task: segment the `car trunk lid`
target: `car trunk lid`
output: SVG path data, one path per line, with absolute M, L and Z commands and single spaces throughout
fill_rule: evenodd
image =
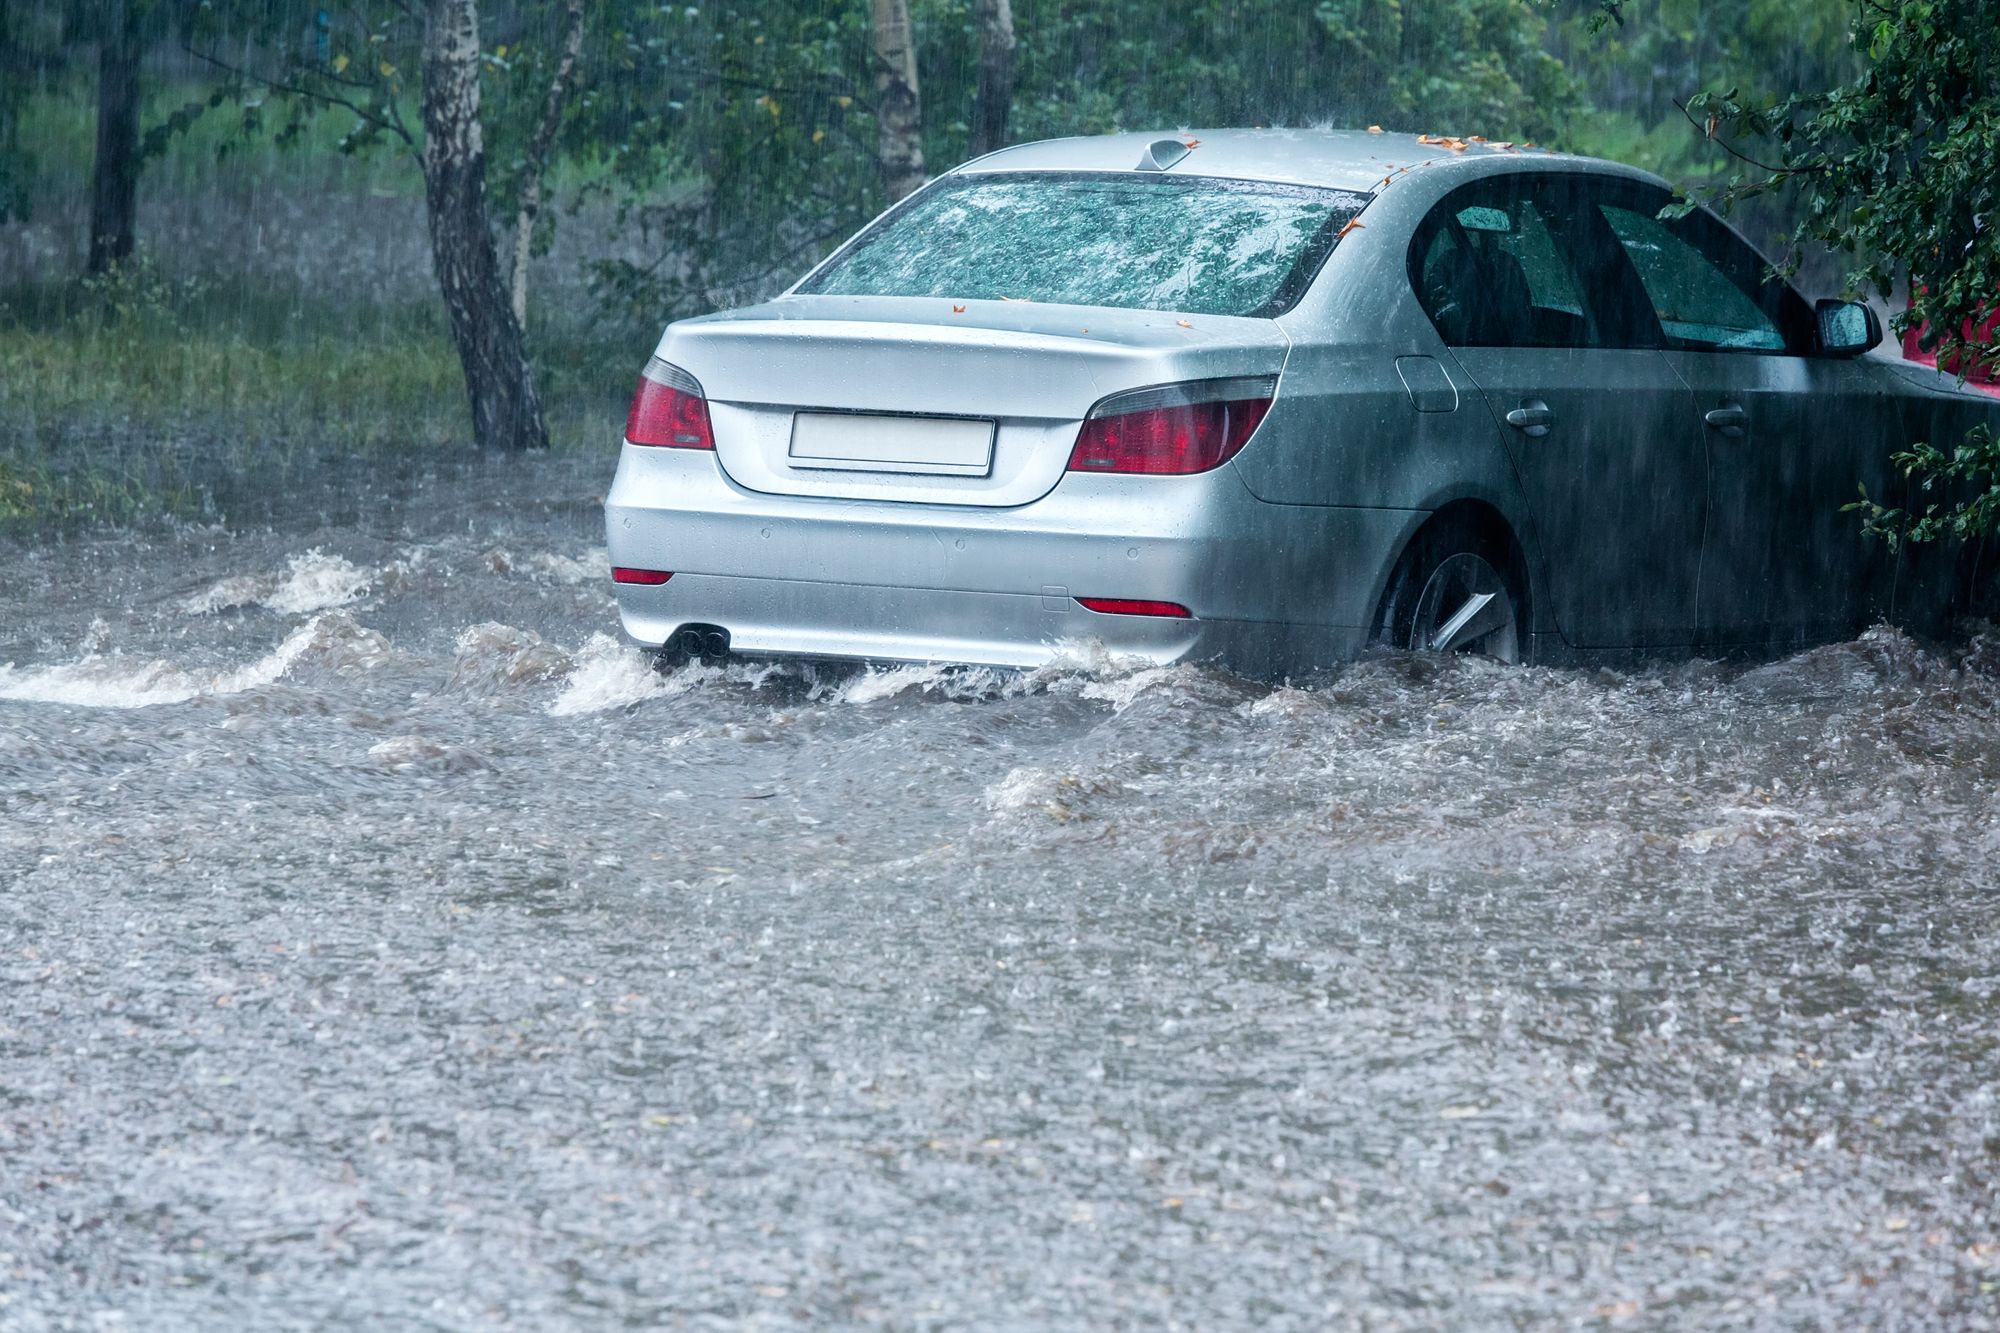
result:
M 1062 478 L 1082 420 L 1097 401 L 1125 390 L 1188 380 L 1280 372 L 1289 345 L 1273 320 L 995 301 L 951 302 L 929 298 L 793 296 L 754 308 L 670 325 L 657 354 L 695 376 L 707 396 L 720 466 L 736 484 L 765 493 L 992 507 L 1024 504 L 1046 494 Z

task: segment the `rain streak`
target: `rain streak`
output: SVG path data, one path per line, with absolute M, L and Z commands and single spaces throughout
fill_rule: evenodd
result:
M 0 0 L 0 1333 L 543 1329 L 1971 1333 L 2000 1325 L 2000 0 Z

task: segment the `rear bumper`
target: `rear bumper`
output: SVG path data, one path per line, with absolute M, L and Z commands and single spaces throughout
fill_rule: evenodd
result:
M 1221 661 L 1250 672 L 1284 671 L 1351 658 L 1367 644 L 1367 631 L 1360 627 L 1314 627 L 1258 622 L 1097 615 L 1065 599 L 1013 594 L 689 575 L 659 587 L 620 587 L 621 620 L 626 637 L 640 646 L 658 647 L 683 624 L 718 625 L 730 631 L 732 652 L 750 656 L 965 663 L 1030 668 L 1066 658 L 1086 663 L 1104 653 L 1166 663 L 1186 658 Z
M 720 625 L 741 654 L 1032 666 L 1101 650 L 1163 662 L 1211 658 L 1259 672 L 1295 670 L 1351 657 L 1363 647 L 1388 566 L 1424 515 L 1413 511 L 1270 505 L 1252 496 L 1229 467 L 1195 477 L 1115 477 L 1072 474 L 1040 501 L 1013 508 L 951 507 L 780 496 L 747 491 L 724 477 L 710 452 L 625 447 L 606 508 L 610 564 L 673 571 L 666 585 L 615 585 L 625 633 L 638 644 L 661 645 L 683 624 Z M 1097 614 L 1075 603 L 1078 596 L 1172 601 L 1191 609 L 1194 620 Z

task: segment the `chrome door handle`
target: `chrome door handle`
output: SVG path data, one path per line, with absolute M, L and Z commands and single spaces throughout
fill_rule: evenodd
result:
M 1540 400 L 1525 400 L 1520 407 L 1508 412 L 1505 418 L 1507 423 L 1531 437 L 1539 438 L 1547 435 L 1555 418 L 1553 413 L 1546 403 Z
M 1744 408 L 1735 404 L 1726 404 L 1721 407 L 1706 413 L 1704 419 L 1706 425 L 1726 435 L 1735 436 L 1744 436 L 1749 418 Z

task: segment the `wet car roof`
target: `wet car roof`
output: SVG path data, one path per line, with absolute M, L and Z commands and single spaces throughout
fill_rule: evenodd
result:
M 1603 160 L 1453 136 L 1322 129 L 1196 129 L 1140 132 L 1050 140 L 1011 147 L 975 160 L 958 170 L 966 172 L 1055 171 L 1118 171 L 1135 169 L 1151 144 L 1164 138 L 1195 144 L 1192 150 L 1164 174 L 1266 180 L 1372 192 L 1397 169 L 1450 167 L 1455 175 L 1475 176 L 1498 159 L 1508 159 L 1510 170 L 1533 169 L 1530 164 L 1602 172 L 1662 183 L 1647 172 Z

